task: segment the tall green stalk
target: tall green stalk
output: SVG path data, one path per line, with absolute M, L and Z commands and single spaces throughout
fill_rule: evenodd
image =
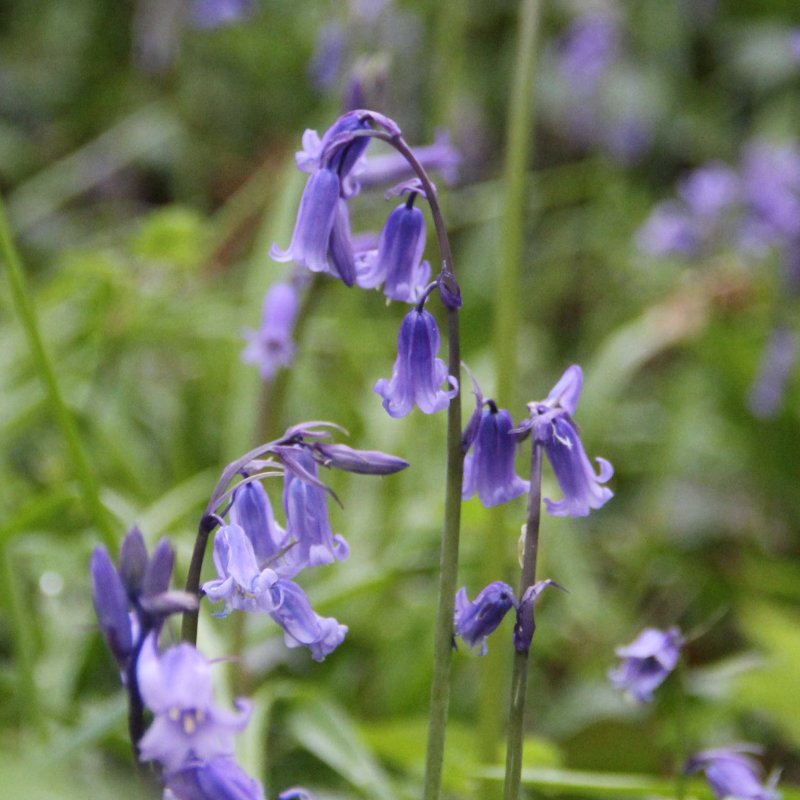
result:
M 536 43 L 541 3 L 537 0 L 523 0 L 520 5 L 517 45 L 508 110 L 503 182 L 502 234 L 497 246 L 500 254 L 495 296 L 493 349 L 497 384 L 495 396 L 503 406 L 512 409 L 517 406 L 517 353 L 520 323 L 521 274 L 525 240 L 526 216 L 530 205 L 528 171 L 533 133 L 533 109 Z M 479 707 L 479 745 L 483 761 L 493 761 L 502 729 L 502 708 L 496 698 L 503 696 L 506 685 L 507 654 L 500 648 L 493 648 L 487 655 L 487 663 L 480 672 Z M 503 504 L 492 509 L 483 547 L 481 586 L 505 576 L 509 568 L 509 560 L 504 549 L 497 546 L 497 532 L 507 530 L 507 511 Z
M 105 544 L 110 549 L 115 548 L 118 540 L 116 528 L 108 511 L 101 501 L 98 485 L 87 455 L 80 438 L 74 418 L 63 397 L 53 365 L 42 338 L 34 306 L 28 286 L 24 267 L 14 242 L 2 199 L 0 197 L 0 253 L 6 268 L 13 301 L 30 347 L 34 365 L 45 388 L 52 411 L 65 442 L 74 473 L 81 488 L 84 503 Z
M 523 652 L 515 651 L 510 702 L 506 767 L 503 800 L 518 800 L 520 791 L 524 734 L 524 728 L 529 658 L 529 654 L 527 650 Z M 542 446 L 534 440 L 532 447 L 531 476 L 528 511 L 524 544 L 522 571 L 520 580 L 519 597 L 523 597 L 527 589 L 535 584 L 538 552 L 541 509 Z

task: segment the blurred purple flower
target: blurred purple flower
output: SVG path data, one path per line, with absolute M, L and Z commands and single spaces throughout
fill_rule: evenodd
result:
M 192 0 L 192 23 L 199 28 L 212 28 L 230 24 L 247 19 L 253 15 L 257 8 L 257 0 Z
M 410 413 L 415 403 L 425 414 L 435 413 L 447 407 L 450 401 L 458 392 L 457 378 L 448 375 L 446 364 L 436 356 L 440 345 L 440 335 L 435 319 L 426 309 L 417 307 L 408 313 L 402 322 L 398 344 L 398 356 L 394 366 L 391 380 L 381 379 L 375 384 L 374 391 L 383 398 L 383 406 L 392 417 L 402 417 Z M 439 387 L 446 379 L 451 389 L 444 390 Z
M 289 367 L 293 360 L 296 348 L 292 336 L 297 316 L 299 303 L 296 288 L 290 283 L 277 283 L 270 288 L 265 297 L 261 328 L 257 331 L 244 331 L 248 343 L 242 355 L 244 362 L 258 364 L 263 380 L 271 380 L 281 367 Z
M 613 497 L 613 492 L 603 485 L 613 476 L 613 466 L 603 458 L 596 459 L 600 469 L 599 474 L 595 473 L 586 453 L 572 417 L 577 407 L 582 389 L 583 373 L 579 365 L 572 365 L 564 373 L 545 401 L 529 403 L 530 418 L 520 425 L 517 431 L 522 432 L 532 430 L 536 441 L 543 445 L 564 496 L 559 502 L 544 498 L 548 513 L 555 516 L 587 516 L 592 509 L 599 509 Z
M 779 800 L 781 795 L 775 788 L 779 776 L 776 772 L 765 784 L 763 768 L 749 753 L 759 753 L 759 748 L 749 745 L 740 745 L 724 748 L 712 749 L 698 753 L 688 761 L 684 771 L 688 774 L 704 771 L 709 784 L 719 800 Z
M 460 589 L 456 596 L 454 618 L 455 635 L 459 636 L 472 648 L 480 644 L 480 655 L 485 655 L 487 651 L 487 638 L 500 624 L 510 609 L 517 606 L 514 590 L 506 583 L 495 581 L 484 588 L 476 597 L 474 601 L 469 601 L 466 588 Z
M 616 22 L 609 16 L 592 12 L 580 15 L 572 22 L 562 36 L 559 45 L 558 68 L 561 75 L 574 89 L 583 95 L 592 93 L 619 55 L 619 31 Z
M 800 63 L 800 28 L 793 28 L 790 33 L 790 49 L 792 57 L 799 65 Z
M 749 395 L 749 404 L 753 413 L 760 418 L 767 418 L 775 415 L 781 407 L 789 378 L 797 360 L 800 342 L 796 333 L 789 328 L 781 326 L 773 331 L 763 355 L 758 375 Z
M 498 409 L 493 399 L 485 400 L 477 383 L 473 378 L 476 398 L 476 407 L 465 432 L 463 444 L 465 450 L 471 449 L 464 460 L 464 469 L 462 499 L 469 499 L 477 492 L 482 504 L 488 508 L 511 500 L 528 491 L 530 483 L 522 479 L 516 474 L 514 464 L 516 452 L 517 437 L 511 433 L 514 423 L 509 410 Z
M 778 145 L 756 140 L 745 149 L 742 162 L 742 182 L 743 196 L 751 219 L 747 228 L 751 242 L 767 248 L 800 235 L 800 151 L 796 145 Z
M 637 247 L 645 253 L 655 256 L 677 255 L 686 257 L 694 255 L 699 249 L 699 238 L 695 222 L 678 202 L 667 200 L 655 206 L 636 234 Z
M 609 672 L 609 678 L 616 687 L 638 702 L 651 702 L 654 690 L 660 686 L 677 665 L 684 641 L 679 628 L 674 627 L 666 631 L 650 628 L 645 629 L 630 645 L 616 649 L 616 654 L 624 660 L 619 666 Z
M 246 726 L 250 711 L 249 704 L 240 699 L 235 713 L 217 707 L 214 703 L 209 661 L 190 644 L 182 643 L 159 654 L 155 636 L 151 634 L 144 643 L 137 667 L 140 692 L 145 703 L 156 716 L 139 743 L 141 761 L 154 760 L 160 762 L 167 772 L 176 772 L 196 760 L 204 761 L 233 755 L 233 736 Z
M 232 756 L 220 756 L 207 761 L 192 760 L 178 770 L 165 774 L 163 779 L 166 789 L 164 800 L 171 798 L 178 800 L 264 800 L 264 792 L 260 783 L 246 774 Z
M 452 144 L 447 130 L 439 129 L 436 134 L 433 145 L 414 147 L 413 152 L 416 158 L 426 171 L 438 172 L 448 185 L 457 182 L 461 160 L 461 154 Z M 372 187 L 396 183 L 404 178 L 410 177 L 413 173 L 406 159 L 400 154 L 393 150 L 391 152 L 368 156 L 358 176 L 359 181 L 363 187 Z
M 705 219 L 715 220 L 729 207 L 739 202 L 741 195 L 741 183 L 738 175 L 733 169 L 721 162 L 712 162 L 707 165 L 696 169 L 681 181 L 679 185 L 678 194 L 685 203 L 690 213 Z

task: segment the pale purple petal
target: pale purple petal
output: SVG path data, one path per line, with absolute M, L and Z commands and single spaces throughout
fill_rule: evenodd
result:
M 480 654 L 485 655 L 487 648 L 486 639 L 500 624 L 510 609 L 517 606 L 514 590 L 506 583 L 495 581 L 484 588 L 471 603 L 468 599 L 466 588 L 461 588 L 456 597 L 454 620 L 455 635 L 460 636 L 472 648 L 480 645 Z

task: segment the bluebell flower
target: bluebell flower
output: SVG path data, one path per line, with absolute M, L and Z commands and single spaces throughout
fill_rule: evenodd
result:
M 286 560 L 300 568 L 313 567 L 346 559 L 349 554 L 349 548 L 344 538 L 334 534 L 330 522 L 327 493 L 319 481 L 317 464 L 310 450 L 303 447 L 292 448 L 296 469 L 287 468 L 284 481 L 283 503 L 287 521 L 287 542 L 290 547 L 286 555 Z
M 150 635 L 145 642 L 137 665 L 138 682 L 142 698 L 154 715 L 153 721 L 139 743 L 140 757 L 142 761 L 157 760 L 167 773 L 177 771 L 197 760 L 208 761 L 220 757 L 233 756 L 233 735 L 246 727 L 250 712 L 250 705 L 241 699 L 236 702 L 237 712 L 232 712 L 214 705 L 210 662 L 190 644 L 182 643 L 159 654 L 155 636 Z
M 416 193 L 412 192 L 407 202 L 397 207 L 389 216 L 382 232 L 377 250 L 370 253 L 362 262 L 358 277 L 358 284 L 364 288 L 375 288 L 384 282 L 384 293 L 388 298 L 404 302 L 417 303 L 430 279 L 431 270 L 428 262 L 422 260 L 426 241 L 426 231 L 424 214 L 412 204 Z
M 281 554 L 287 544 L 287 535 L 275 519 L 272 506 L 265 488 L 259 481 L 252 480 L 240 483 L 235 490 L 230 510 L 230 523 L 240 526 L 251 543 L 258 566 L 262 568 L 275 565 L 275 561 Z
M 590 94 L 595 91 L 598 84 L 607 74 L 610 68 L 619 56 L 619 33 L 618 24 L 609 14 L 585 13 L 576 18 L 567 29 L 560 42 L 558 68 L 562 76 L 573 89 L 583 94 Z
M 128 597 L 121 579 L 105 547 L 99 546 L 93 553 L 91 559 L 91 572 L 93 588 L 93 600 L 101 631 L 108 646 L 121 669 L 125 669 L 133 650 L 133 635 L 129 609 Z
M 291 648 L 304 646 L 309 649 L 314 660 L 321 661 L 341 644 L 348 630 L 347 626 L 341 624 L 334 618 L 325 618 L 318 615 L 312 608 L 309 600 L 302 588 L 292 581 L 280 579 L 271 589 L 274 607 L 269 615 L 284 629 L 286 645 Z
M 527 404 L 531 417 L 520 426 L 519 431 L 532 430 L 536 441 L 543 445 L 564 496 L 559 502 L 544 498 L 548 513 L 555 516 L 587 516 L 592 509 L 600 508 L 614 495 L 611 490 L 602 485 L 613 476 L 613 467 L 606 459 L 596 458 L 600 471 L 597 475 L 589 460 L 572 417 L 577 407 L 582 389 L 583 377 L 581 367 L 574 365 L 567 369 L 545 401 Z
M 463 500 L 469 499 L 477 492 L 483 505 L 489 507 L 509 501 L 527 492 L 530 483 L 517 476 L 514 465 L 517 441 L 516 435 L 512 434 L 514 423 L 509 411 L 498 408 L 492 399 L 485 401 L 478 385 L 473 379 L 476 397 L 476 408 L 468 425 L 463 444 L 465 450 L 472 449 L 465 457 L 462 496 Z
M 616 687 L 638 702 L 650 702 L 653 698 L 653 693 L 676 667 L 684 641 L 681 632 L 676 626 L 666 631 L 650 628 L 645 629 L 630 645 L 616 649 L 616 654 L 623 660 L 620 665 L 609 672 L 609 678 Z
M 242 356 L 244 362 L 258 364 L 263 380 L 271 380 L 281 367 L 290 367 L 295 355 L 296 348 L 292 337 L 299 308 L 299 302 L 296 288 L 290 283 L 281 282 L 273 285 L 265 296 L 262 322 L 259 331 L 246 331 L 245 336 L 248 342 Z
M 762 357 L 758 375 L 749 393 L 749 404 L 753 413 L 760 418 L 767 418 L 775 415 L 780 410 L 791 373 L 797 361 L 800 340 L 796 332 L 783 325 L 774 329 Z
M 334 270 L 329 260 L 330 239 L 339 209 L 341 182 L 336 172 L 328 168 L 320 168 L 311 174 L 307 182 L 299 207 L 297 219 L 289 248 L 284 251 L 274 243 L 269 253 L 273 259 L 280 262 L 293 261 L 306 267 L 313 272 L 322 272 L 335 275 Z
M 534 612 L 537 601 L 544 589 L 551 585 L 566 592 L 564 588 L 551 579 L 547 579 L 538 582 L 527 588 L 517 606 L 516 620 L 514 630 L 514 644 L 517 652 L 525 653 L 529 651 L 534 633 L 536 628 Z
M 214 560 L 219 577 L 203 584 L 203 591 L 212 602 L 225 602 L 224 615 L 236 610 L 254 613 L 268 613 L 284 629 L 286 644 L 290 647 L 306 646 L 314 659 L 320 662 L 343 641 L 348 628 L 333 618 L 323 618 L 315 613 L 305 592 L 297 584 L 280 576 L 278 571 L 268 568 L 260 569 L 250 540 L 238 525 L 229 525 L 221 528 L 216 534 L 214 544 Z
M 192 0 L 192 19 L 195 26 L 199 28 L 213 28 L 238 22 L 246 19 L 253 15 L 257 7 L 256 0 Z
M 398 344 L 398 356 L 394 366 L 391 380 L 381 379 L 375 384 L 374 391 L 383 398 L 383 406 L 392 417 L 405 417 L 416 404 L 424 413 L 431 414 L 446 408 L 451 400 L 458 392 L 458 382 L 456 378 L 448 375 L 446 364 L 437 355 L 440 344 L 439 330 L 434 317 L 423 308 L 417 307 L 408 313 L 402 322 Z M 450 385 L 450 389 L 444 390 L 439 387 L 446 380 Z
M 743 236 L 747 245 L 755 252 L 783 243 L 800 235 L 800 148 L 792 145 L 776 145 L 762 141 L 754 141 L 746 147 L 742 161 L 742 191 L 747 210 Z
M 248 776 L 232 756 L 220 756 L 207 761 L 193 760 L 177 770 L 164 775 L 165 791 L 164 800 L 230 800 L 264 800 L 264 792 L 260 782 Z
M 671 255 L 686 257 L 695 255 L 699 250 L 701 239 L 696 220 L 692 218 L 682 206 L 674 201 L 667 200 L 656 205 L 637 232 L 636 237 L 637 247 L 647 254 L 660 257 Z
M 126 535 L 121 546 L 119 568 L 115 568 L 105 547 L 99 546 L 93 553 L 90 566 L 93 586 L 93 599 L 102 633 L 121 670 L 127 669 L 138 640 L 152 631 L 159 631 L 169 614 L 193 610 L 197 608 L 197 598 L 182 591 L 168 589 L 174 563 L 174 553 L 167 540 L 162 540 L 149 557 L 141 531 L 134 526 Z
M 303 171 L 311 173 L 302 197 L 290 246 L 285 252 L 275 243 L 270 250 L 271 257 L 278 261 L 294 261 L 314 272 L 323 272 L 342 279 L 346 285 L 354 285 L 356 272 L 346 199 L 358 192 L 358 184 L 353 175 L 370 141 L 368 137 L 357 135 L 359 131 L 369 129 L 374 122 L 389 132 L 399 133 L 399 128 L 389 119 L 375 112 L 356 109 L 343 115 L 320 138 L 315 131 L 307 130 L 303 136 L 303 150 L 297 154 L 298 167 Z
M 711 749 L 698 753 L 687 762 L 685 771 L 688 775 L 703 770 L 712 789 L 719 800 L 780 800 L 781 795 L 775 788 L 779 775 L 775 772 L 765 784 L 764 772 L 761 766 L 750 754 L 760 752 L 756 746 L 739 744 L 726 748 Z
M 741 181 L 735 170 L 721 162 L 711 162 L 693 171 L 681 181 L 677 192 L 685 204 L 690 214 L 712 222 L 716 221 L 722 213 L 739 202 L 741 197 Z
M 381 475 L 393 474 L 408 467 L 410 463 L 403 459 L 380 451 L 367 451 L 353 449 L 346 445 L 318 442 L 313 444 L 313 452 L 323 466 L 331 467 L 358 474 Z
M 228 614 L 233 610 L 252 612 L 269 612 L 273 610 L 274 604 L 270 590 L 278 579 L 278 574 L 268 567 L 262 570 L 259 566 L 251 541 L 239 525 L 232 524 L 221 527 L 215 535 L 213 558 L 219 577 L 203 584 L 202 590 L 212 602 L 225 602 L 224 614 Z
M 456 596 L 454 618 L 454 627 L 455 635 L 459 636 L 472 648 L 480 645 L 480 654 L 484 656 L 487 651 L 487 637 L 495 631 L 511 608 L 516 607 L 517 603 L 513 589 L 507 584 L 500 581 L 495 581 L 484 588 L 476 597 L 474 601 L 470 602 L 465 588 L 460 589 Z

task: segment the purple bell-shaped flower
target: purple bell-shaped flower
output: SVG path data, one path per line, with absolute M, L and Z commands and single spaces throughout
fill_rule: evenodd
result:
M 434 317 L 423 308 L 416 307 L 405 316 L 401 327 L 398 345 L 398 354 L 391 380 L 381 379 L 375 384 L 374 391 L 383 398 L 383 406 L 390 415 L 397 418 L 406 416 L 416 404 L 424 413 L 431 414 L 446 408 L 451 400 L 458 392 L 458 380 L 453 376 L 448 375 L 446 364 L 437 355 L 440 344 L 439 331 Z M 444 390 L 439 387 L 446 380 L 451 388 Z

